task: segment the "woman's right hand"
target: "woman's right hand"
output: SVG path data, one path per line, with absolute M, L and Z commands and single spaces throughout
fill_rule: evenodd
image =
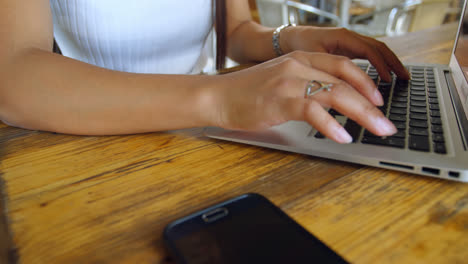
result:
M 353 140 L 347 132 L 324 108 L 330 107 L 352 119 L 373 133 L 380 136 L 388 136 L 397 132 L 396 128 L 382 113 L 377 107 L 383 104 L 383 100 L 373 81 L 367 75 L 348 58 L 324 53 L 313 53 L 297 51 L 244 70 L 216 77 L 218 81 L 217 86 L 213 91 L 215 108 L 214 114 L 211 118 L 216 126 L 228 129 L 241 130 L 263 130 L 290 120 L 305 121 L 329 138 L 339 143 L 349 143 Z M 308 98 L 304 98 L 307 84 L 313 80 L 334 84 L 330 91 L 322 91 Z

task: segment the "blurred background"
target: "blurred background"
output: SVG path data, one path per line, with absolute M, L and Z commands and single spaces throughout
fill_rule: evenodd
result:
M 288 0 L 249 0 L 254 18 L 265 26 L 277 27 L 283 24 L 293 23 L 303 25 L 328 26 L 335 26 L 344 27 L 372 37 L 396 36 L 411 32 L 439 26 L 449 23 L 457 23 L 462 7 L 463 1 L 459 0 Z

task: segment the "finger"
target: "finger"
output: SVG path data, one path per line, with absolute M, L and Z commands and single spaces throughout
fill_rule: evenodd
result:
M 291 65 L 289 65 L 280 67 L 274 77 L 269 81 L 268 86 L 275 87 L 273 91 L 270 90 L 269 93 L 284 97 L 291 97 L 304 98 L 306 89 L 309 82 L 313 80 L 319 80 L 328 83 L 338 83 L 343 81 L 323 71 L 304 65 L 294 59 L 294 63 L 287 63 Z
M 350 86 L 342 81 L 332 82 L 337 79 L 323 72 L 318 71 L 318 75 L 314 76 L 317 80 L 332 83 L 333 85 L 330 92 L 326 91 L 319 92 L 319 93 L 311 97 L 322 106 L 329 106 L 352 119 L 373 133 L 380 136 L 388 136 L 393 134 L 397 131 L 394 125 L 371 103 L 363 96 Z M 281 117 L 280 120 L 286 121 L 289 120 L 305 120 L 312 124 L 312 117 L 306 118 L 305 112 L 299 112 L 303 108 L 302 103 L 303 99 L 301 97 L 305 95 L 307 80 L 302 80 L 296 79 L 291 83 L 296 82 L 298 86 L 293 89 L 288 89 L 297 91 L 295 95 L 290 96 L 290 100 L 295 99 L 296 105 L 281 105 L 279 112 L 277 112 L 272 116 Z M 337 135 L 331 135 L 340 131 L 334 132 L 332 128 L 326 132 L 322 129 L 316 128 L 323 133 L 338 142 L 338 137 L 344 138 L 343 134 Z
M 306 121 L 328 138 L 329 138 L 339 143 L 351 143 L 353 139 L 349 134 L 320 104 L 314 100 L 308 99 L 308 103 L 306 103 L 305 111 L 305 115 Z
M 387 82 L 391 82 L 391 75 L 389 71 L 390 67 L 386 63 L 384 58 L 378 49 L 366 41 L 364 41 L 359 34 L 349 31 L 345 31 L 348 33 L 345 37 L 339 38 L 337 45 L 337 50 L 342 51 L 342 53 L 355 58 L 368 59 L 374 66 L 383 80 Z
M 364 36 L 360 36 L 371 45 L 377 48 L 378 51 L 382 54 L 384 59 L 386 63 L 390 68 L 400 79 L 404 79 L 406 80 L 410 79 L 410 74 L 396 55 L 386 44 L 375 39 L 370 37 Z
M 346 130 L 326 111 L 320 103 L 312 99 L 296 98 L 287 98 L 281 101 L 281 106 L 276 109 L 281 109 L 281 114 L 284 120 L 291 120 L 306 121 L 325 136 L 335 141 L 335 142 L 344 144 L 352 142 L 352 138 Z
M 370 77 L 348 58 L 346 57 L 320 53 L 312 53 L 303 52 L 291 55 L 306 65 L 318 69 L 336 77 L 350 84 L 370 101 L 374 104 L 381 106 L 384 102 L 381 94 Z
M 338 84 L 334 84 L 330 92 L 324 91 L 313 96 L 313 99 L 330 105 L 334 109 L 352 119 L 373 133 L 380 136 L 388 136 L 397 132 L 397 130 L 393 124 L 378 109 L 359 93 L 344 82 Z

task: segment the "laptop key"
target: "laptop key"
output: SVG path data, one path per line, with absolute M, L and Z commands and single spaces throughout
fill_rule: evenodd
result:
M 424 101 L 424 102 L 426 101 L 426 97 L 424 96 L 416 96 L 412 95 L 411 98 L 412 101 Z
M 432 110 L 440 110 L 439 105 L 437 104 L 430 104 L 430 107 L 428 107 Z
M 415 77 L 424 76 L 424 72 L 422 71 L 417 71 L 413 70 L 411 74 L 411 77 Z
M 394 96 L 392 99 L 393 102 L 401 102 L 405 103 L 408 102 L 408 98 L 406 97 L 398 96 Z
M 339 115 L 343 115 L 337 111 L 333 109 L 330 109 L 329 112 L 330 115 L 334 116 Z
M 437 133 L 443 133 L 443 130 L 442 126 L 438 125 L 432 125 L 432 132 Z
M 390 114 L 389 118 L 391 121 L 395 121 L 404 122 L 406 121 L 406 115 L 392 114 Z
M 396 121 L 392 123 L 394 124 L 396 128 L 400 130 L 401 129 L 406 129 L 406 122 L 400 122 Z
M 380 136 L 378 136 L 367 130 L 365 130 L 363 136 L 366 137 L 379 137 L 380 139 Z
M 405 97 L 409 96 L 408 95 L 408 92 L 406 91 L 400 91 L 394 90 L 394 96 Z
M 421 136 L 411 135 L 409 138 L 409 148 L 413 150 L 423 151 L 425 152 L 429 152 L 430 148 L 429 147 L 429 138 L 426 136 Z
M 414 86 L 414 84 L 411 88 L 412 91 L 424 91 L 426 90 L 425 86 Z
M 410 127 L 409 131 L 410 135 L 419 136 L 426 136 L 426 138 L 429 134 L 428 130 L 426 129 L 420 128 Z
M 400 91 L 405 92 L 407 92 L 409 90 L 408 85 L 409 84 L 398 84 L 398 82 L 395 86 L 394 90 L 400 92 Z
M 319 132 L 317 132 L 314 137 L 320 139 L 325 139 L 325 136 Z
M 407 107 L 407 103 L 405 102 L 392 102 L 391 107 L 394 108 L 402 108 L 406 109 Z
M 426 105 L 427 105 L 425 101 L 411 101 L 410 105 L 413 106 L 422 107 L 426 107 Z
M 384 140 L 388 142 L 388 146 L 399 148 L 404 148 L 405 146 L 405 140 L 394 136 L 390 137 L 388 137 Z
M 392 137 L 397 138 L 406 138 L 406 130 L 404 129 L 399 129 L 401 130 L 397 130 L 399 131 L 393 135 L 392 136 Z
M 447 153 L 446 148 L 444 143 L 434 143 L 433 148 L 434 146 L 434 152 L 441 154 L 445 154 Z
M 439 133 L 433 133 L 432 136 L 432 138 L 434 142 L 443 143 L 445 142 L 443 134 Z
M 438 104 L 438 99 L 436 98 L 429 98 L 429 100 L 428 100 L 430 104 Z
M 386 105 L 378 107 L 378 108 L 385 116 L 387 113 L 387 106 Z
M 361 68 L 367 70 L 368 66 L 368 64 L 357 63 L 356 65 Z
M 419 78 L 423 78 L 424 80 L 425 75 L 424 77 L 424 73 L 420 72 L 422 73 L 415 73 L 417 72 L 411 74 L 411 80 L 418 79 L 419 81 Z
M 428 128 L 428 126 L 427 121 L 414 120 L 410 120 L 410 124 L 409 122 L 410 127 L 424 128 Z
M 435 110 L 431 110 L 430 112 L 430 116 L 433 117 L 441 117 L 440 111 Z
M 441 118 L 436 117 L 432 117 L 431 120 L 431 124 L 436 125 L 442 125 L 442 123 Z
M 393 114 L 397 114 L 406 115 L 407 111 L 406 108 L 393 108 L 393 107 L 390 109 L 390 113 Z
M 382 81 L 379 83 L 379 87 L 381 87 L 388 88 L 392 86 L 392 82 L 386 82 Z
M 430 98 L 438 98 L 437 93 L 430 92 L 428 93 L 429 97 Z
M 363 137 L 361 143 L 368 144 L 378 145 L 385 146 L 400 148 L 404 148 L 405 147 L 405 143 L 404 139 L 389 137 L 385 138 L 375 137 Z
M 424 76 L 424 71 L 420 71 L 413 70 L 411 71 L 411 75 L 412 79 L 414 77 L 420 76 Z
M 425 90 L 420 90 L 422 91 L 416 90 L 411 90 L 411 95 L 421 96 L 425 96 L 426 94 Z
M 411 112 L 416 113 L 427 113 L 427 109 L 424 107 L 417 107 L 411 106 L 410 109 Z
M 350 134 L 353 139 L 353 142 L 356 142 L 360 135 L 361 130 L 362 128 L 359 124 L 354 121 L 350 119 L 348 119 L 344 127 L 346 131 Z
M 427 120 L 427 116 L 426 114 L 414 113 L 410 113 L 410 119 L 417 120 Z

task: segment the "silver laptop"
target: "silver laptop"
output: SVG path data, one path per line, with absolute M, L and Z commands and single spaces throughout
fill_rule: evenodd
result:
M 218 128 L 207 128 L 204 133 L 209 137 L 310 155 L 378 167 L 464 182 L 468 182 L 468 49 L 468 18 L 466 12 L 467 0 L 465 1 L 460 21 L 459 30 L 449 65 L 406 65 L 412 76 L 411 81 L 402 81 L 395 78 L 392 83 L 380 82 L 376 70 L 366 62 L 357 62 L 358 66 L 373 78 L 386 100 L 385 106 L 379 108 L 398 128 L 398 133 L 390 137 L 378 137 L 367 131 L 350 119 L 333 110 L 328 111 L 348 130 L 355 140 L 352 144 L 342 145 L 325 138 L 306 122 L 291 121 L 262 132 L 231 131 Z

